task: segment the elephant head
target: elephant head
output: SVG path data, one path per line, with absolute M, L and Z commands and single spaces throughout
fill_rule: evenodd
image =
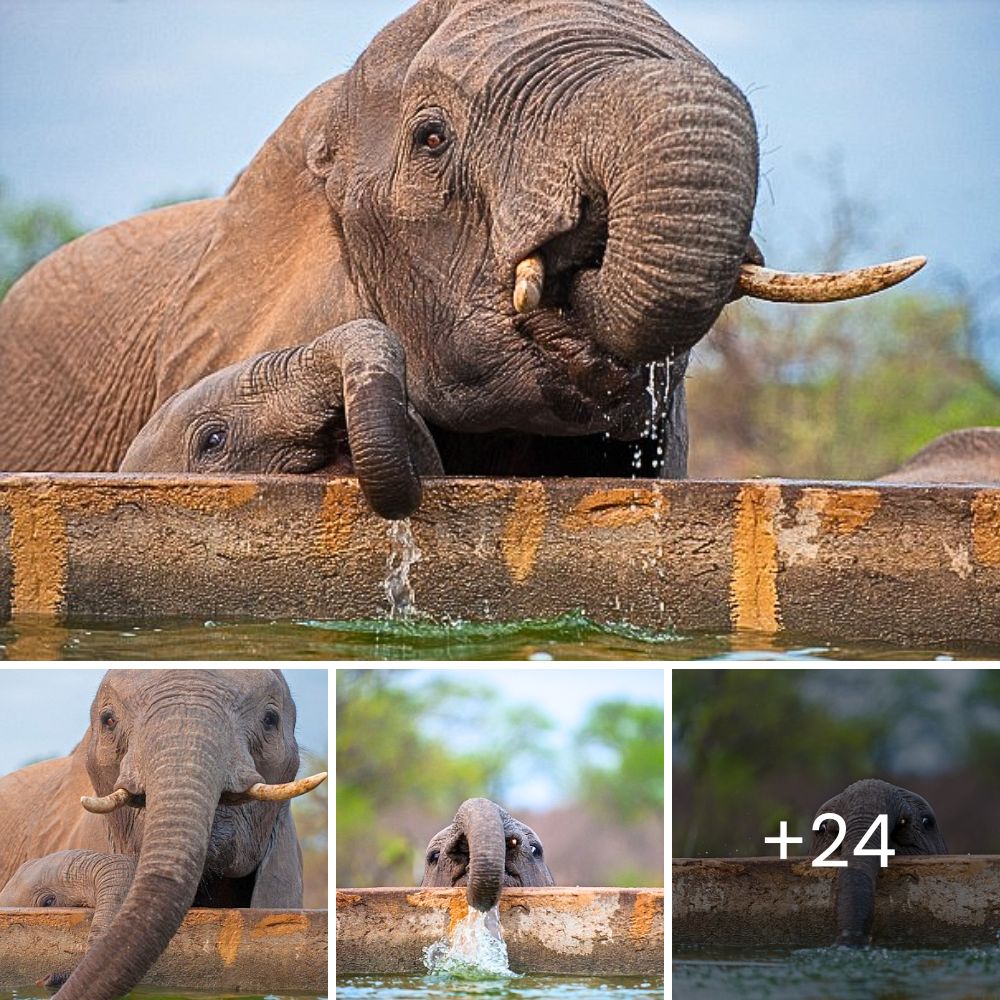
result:
M 880 478 L 881 482 L 910 483 L 1000 483 L 1000 427 L 985 426 L 952 431 L 936 438 L 894 471 Z
M 419 504 L 422 491 L 418 473 L 440 473 L 440 461 L 426 425 L 406 401 L 404 357 L 396 337 L 375 321 L 357 321 L 335 328 L 307 345 L 264 353 L 216 372 L 170 398 L 158 409 L 129 447 L 119 469 L 124 472 L 277 473 L 356 473 L 373 510 L 389 519 L 408 516 Z
M 485 798 L 473 798 L 462 803 L 451 824 L 433 837 L 426 850 L 422 886 L 433 887 L 466 886 L 469 906 L 485 912 L 498 904 L 502 886 L 550 886 L 556 884 L 545 862 L 541 841 L 533 830 L 509 815 L 502 807 Z
M 65 850 L 25 862 L 0 891 L 0 907 L 86 907 L 94 910 L 88 940 L 88 949 L 98 939 L 122 905 L 135 873 L 136 859 L 118 854 L 108 854 L 85 850 Z M 69 976 L 69 972 L 54 972 L 45 977 L 40 984 L 53 988 L 63 985 Z
M 83 798 L 83 808 L 104 816 L 112 850 L 136 858 L 135 875 L 118 912 L 58 993 L 60 1000 L 111 1000 L 128 992 L 159 957 L 191 905 L 234 906 L 302 906 L 301 857 L 287 800 L 317 785 L 326 775 L 294 781 L 299 759 L 294 732 L 296 713 L 286 682 L 278 671 L 133 670 L 108 672 L 92 703 L 89 731 L 80 745 L 95 796 Z
M 291 118 L 305 147 L 307 168 L 323 185 L 360 308 L 398 332 L 406 350 L 411 399 L 438 433 L 518 432 L 554 436 L 601 434 L 633 442 L 649 424 L 658 405 L 647 364 L 678 358 L 707 333 L 725 304 L 743 292 L 792 297 L 788 277 L 743 268 L 763 263 L 750 235 L 758 182 L 758 137 L 753 115 L 742 93 L 642 0 L 422 0 L 381 32 L 349 72 L 316 91 Z M 274 149 L 288 149 L 292 125 Z
M 898 855 L 927 855 L 948 853 L 931 806 L 919 795 L 881 780 L 865 779 L 854 783 L 820 807 L 816 814 L 833 813 L 842 817 L 846 825 L 846 834 L 837 853 L 848 865 L 838 871 L 836 894 L 836 944 L 856 947 L 868 944 L 874 913 L 875 886 L 880 868 L 879 857 L 854 854 L 879 814 L 887 815 L 888 845 Z M 815 854 L 827 849 L 838 834 L 838 826 L 826 819 L 814 835 L 812 849 Z M 868 846 L 877 846 L 877 838 Z

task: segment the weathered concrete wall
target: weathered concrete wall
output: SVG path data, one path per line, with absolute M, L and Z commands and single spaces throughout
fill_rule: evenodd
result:
M 503 889 L 499 912 L 511 969 L 521 972 L 608 975 L 662 975 L 664 966 L 663 889 L 580 888 Z M 336 967 L 338 973 L 390 973 L 423 972 L 422 950 L 445 936 L 468 912 L 464 889 L 375 889 L 338 889 L 336 901 Z
M 582 609 L 594 619 L 685 630 L 745 628 L 765 637 L 783 630 L 833 638 L 1000 644 L 1000 488 L 780 482 L 776 481 L 659 483 L 606 480 L 438 480 L 427 483 L 425 503 L 411 524 L 422 558 L 410 571 L 418 607 L 427 612 L 478 618 L 524 618 Z M 0 475 L 0 614 L 70 617 L 331 618 L 376 617 L 387 611 L 383 585 L 389 548 L 388 526 L 368 511 L 354 480 L 283 477 L 237 479 Z
M 729 946 L 826 946 L 835 939 L 834 897 L 837 868 L 812 868 L 808 860 L 780 860 L 772 858 L 682 859 L 673 861 L 673 943 Z M 996 945 L 1000 931 L 1000 855 L 892 858 L 877 882 L 873 943 L 933 947 Z
M 191 909 L 165 952 L 142 981 L 146 985 L 218 992 L 236 990 L 273 993 L 290 992 L 327 992 L 328 966 L 328 912 L 324 910 L 243 910 Z M 0 909 L 0 989 L 30 984 L 53 972 L 71 970 L 85 952 L 92 911 L 81 909 Z

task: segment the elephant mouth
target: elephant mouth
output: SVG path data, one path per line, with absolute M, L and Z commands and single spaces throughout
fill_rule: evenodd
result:
M 506 866 L 505 867 L 502 881 L 502 885 L 506 887 L 519 887 L 523 886 L 523 879 L 517 872 Z M 460 887 L 466 887 L 468 884 L 468 870 L 467 866 L 463 866 L 454 873 L 451 880 L 451 885 L 453 888 Z

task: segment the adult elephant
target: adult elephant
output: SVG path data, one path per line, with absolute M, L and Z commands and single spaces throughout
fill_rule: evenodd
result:
M 398 335 L 406 352 L 410 400 L 430 423 L 449 473 L 631 473 L 636 441 L 650 424 L 664 422 L 664 475 L 684 474 L 686 443 L 682 378 L 688 349 L 706 333 L 727 301 L 743 292 L 798 301 L 867 292 L 898 275 L 858 288 L 740 269 L 747 262 L 763 263 L 749 238 L 758 180 L 757 129 L 745 97 L 709 61 L 640 0 L 421 0 L 379 34 L 350 71 L 320 86 L 291 113 L 224 197 L 162 209 L 88 235 L 42 262 L 13 288 L 0 308 L 0 427 L 0 469 L 113 470 L 150 414 L 169 397 L 210 373 L 260 352 L 303 344 L 357 317 L 380 320 Z M 371 393 L 373 445 L 404 460 L 406 440 L 393 432 L 392 406 Z M 397 462 L 380 465 L 375 490 L 394 489 Z M 647 366 L 673 358 L 671 379 Z
M 499 805 L 486 798 L 472 798 L 462 803 L 451 824 L 435 835 L 428 844 L 421 886 L 436 887 L 465 886 L 469 907 L 487 912 L 498 904 L 502 886 L 550 886 L 556 883 L 545 861 L 541 841 L 532 829 L 512 817 Z
M 880 481 L 894 483 L 1000 483 L 1000 427 L 975 427 L 955 431 L 942 435 L 923 448 L 896 470 L 882 477 Z
M 854 783 L 817 809 L 816 820 L 825 813 L 833 813 L 843 818 L 846 828 L 844 838 L 834 856 L 847 861 L 847 867 L 839 869 L 836 886 L 836 944 L 857 948 L 869 943 L 875 908 L 875 888 L 880 868 L 880 858 L 873 855 L 856 855 L 856 850 L 880 814 L 887 815 L 888 846 L 897 855 L 930 855 L 948 853 L 932 807 L 918 794 L 878 779 L 863 779 Z M 815 855 L 825 851 L 839 835 L 839 825 L 826 818 L 814 835 L 812 849 Z M 880 846 L 877 831 L 868 847 Z
M 91 706 L 89 731 L 69 756 L 36 764 L 0 779 L 0 884 L 5 884 L 24 862 L 65 850 L 84 850 L 135 858 L 135 873 L 120 908 L 58 993 L 60 1000 L 111 1000 L 128 992 L 162 953 L 190 906 L 239 907 L 301 907 L 303 864 L 287 799 L 315 787 L 326 775 L 294 781 L 300 758 L 294 734 L 295 707 L 284 679 L 278 671 L 114 670 L 105 675 Z

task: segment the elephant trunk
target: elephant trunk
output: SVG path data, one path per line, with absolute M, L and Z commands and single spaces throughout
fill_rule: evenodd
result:
M 385 326 L 373 321 L 359 320 L 337 328 L 321 337 L 304 351 L 304 361 L 326 375 L 326 384 L 342 385 L 342 397 L 354 469 L 366 498 L 374 511 L 386 519 L 406 518 L 416 510 L 422 498 L 422 486 L 411 452 L 412 423 L 408 411 L 404 352 L 397 338 Z M 433 441 L 427 446 L 434 451 Z
M 841 868 L 837 879 L 836 898 L 836 944 L 851 947 L 866 946 L 870 939 L 875 907 L 875 891 L 880 869 L 879 857 L 872 855 L 856 856 L 855 851 L 875 821 L 877 810 L 846 816 L 847 827 L 840 857 L 848 862 L 847 868 Z M 890 805 L 885 809 L 888 813 L 888 828 L 892 829 L 897 821 L 893 812 L 894 806 Z
M 68 878 L 77 884 L 90 887 L 93 895 L 92 902 L 94 911 L 88 941 L 88 947 L 92 946 L 111 923 L 123 904 L 133 880 L 136 866 L 135 859 L 119 854 L 109 854 L 86 851 L 81 851 L 71 864 Z
M 469 906 L 478 910 L 487 911 L 498 904 L 503 881 L 506 850 L 504 824 L 500 809 L 496 804 L 486 798 L 475 798 L 464 802 L 455 817 L 455 825 L 466 834 L 469 856 L 467 886 L 467 898 Z
M 130 991 L 164 951 L 193 902 L 202 876 L 214 817 L 224 785 L 224 763 L 229 757 L 229 724 L 219 708 L 185 697 L 180 704 L 162 702 L 152 708 L 144 730 L 156 736 L 145 745 L 145 817 L 143 837 L 134 878 L 120 910 L 56 995 L 61 1000 L 114 1000 Z M 196 728 L 192 720 L 200 717 Z
M 573 304 L 590 336 L 608 352 L 632 362 L 657 361 L 689 348 L 707 332 L 733 294 L 746 253 L 757 193 L 758 153 L 756 126 L 748 104 L 739 90 L 709 64 L 688 60 L 659 60 L 636 63 L 621 70 L 582 99 L 585 173 L 607 196 L 607 244 L 600 269 L 580 272 L 573 291 Z M 594 127 L 596 123 L 607 124 L 609 107 L 614 109 L 612 129 Z M 637 107 L 623 106 L 622 95 L 636 95 Z

